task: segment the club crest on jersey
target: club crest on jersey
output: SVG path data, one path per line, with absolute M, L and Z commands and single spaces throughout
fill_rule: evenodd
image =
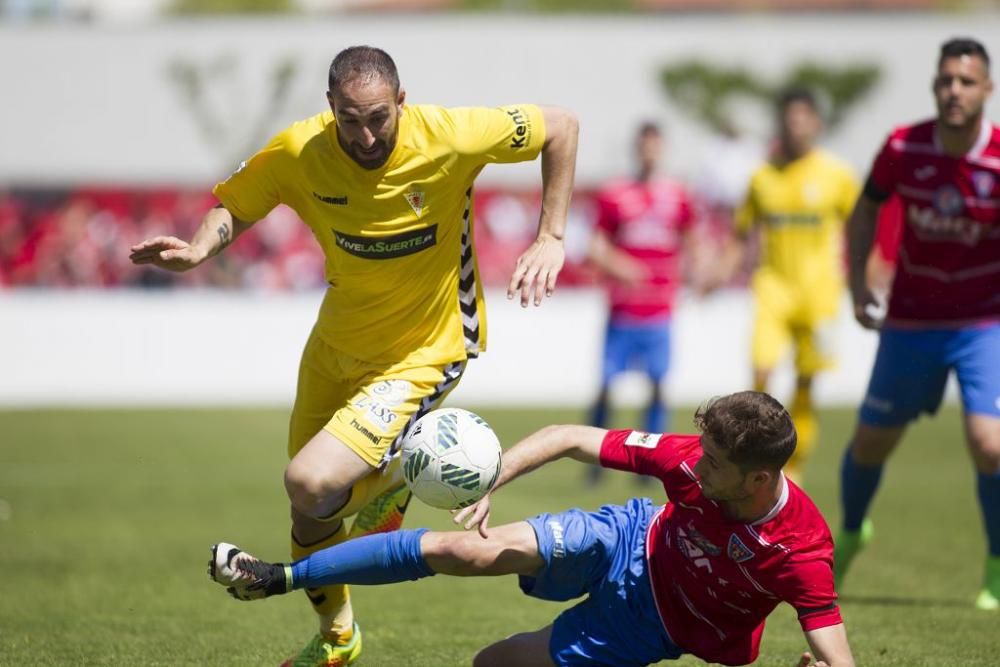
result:
M 986 171 L 976 171 L 971 174 L 971 180 L 975 191 L 978 197 L 983 198 L 989 197 L 995 185 L 995 177 L 993 173 Z
M 738 563 L 744 562 L 753 558 L 755 554 L 743 543 L 734 532 L 730 537 L 727 550 L 728 556 L 734 561 Z
M 961 213 L 964 209 L 964 198 L 958 188 L 951 184 L 947 184 L 940 187 L 934 194 L 934 204 L 937 211 L 946 216 L 955 216 Z
M 639 432 L 641 431 L 631 431 L 625 440 L 624 444 L 628 446 L 636 446 L 651 449 L 655 449 L 662 434 Z
M 414 211 L 419 218 L 425 206 L 425 194 L 422 190 L 416 189 L 410 189 L 404 196 L 406 200 Z

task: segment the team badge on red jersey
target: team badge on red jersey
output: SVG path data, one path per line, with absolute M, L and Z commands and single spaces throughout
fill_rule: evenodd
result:
M 632 431 L 625 439 L 624 444 L 628 446 L 636 446 L 651 449 L 655 449 L 662 435 L 657 433 L 648 433 L 637 431 Z
M 951 184 L 944 184 L 938 188 L 934 195 L 934 200 L 935 208 L 942 214 L 948 216 L 952 216 L 960 214 L 964 208 L 964 200 L 962 195 L 958 188 Z
M 741 541 L 734 532 L 729 538 L 727 553 L 731 559 L 738 563 L 744 562 L 753 558 L 755 554 Z
M 977 195 L 981 198 L 986 198 L 990 196 L 995 184 L 995 177 L 993 173 L 986 171 L 974 171 L 970 177 Z

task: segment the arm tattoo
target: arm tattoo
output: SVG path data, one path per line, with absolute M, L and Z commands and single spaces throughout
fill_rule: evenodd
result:
M 232 234 L 231 229 L 228 224 L 224 223 L 217 228 L 217 233 L 219 237 L 220 244 L 213 254 L 217 254 L 230 244 L 232 240 Z

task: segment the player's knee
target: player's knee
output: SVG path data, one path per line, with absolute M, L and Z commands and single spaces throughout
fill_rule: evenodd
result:
M 875 427 L 859 423 L 851 443 L 851 451 L 852 457 L 857 464 L 870 466 L 880 465 L 886 461 L 898 442 L 902 433 L 902 428 L 885 428 Z
M 421 540 L 421 552 L 426 562 L 437 572 L 459 576 L 474 575 L 482 568 L 485 563 L 481 548 L 477 549 L 472 539 L 483 541 L 477 533 L 468 533 L 452 531 L 446 532 L 431 532 L 425 533 Z
M 507 641 L 501 641 L 488 646 L 477 653 L 473 660 L 473 667 L 506 667 L 510 665 L 514 662 L 506 646 Z
M 304 514 L 315 517 L 326 506 L 330 504 L 333 496 L 337 495 L 338 491 L 325 476 L 307 466 L 300 463 L 293 459 L 286 468 L 284 476 L 284 483 L 288 497 L 293 507 Z
M 974 462 L 978 471 L 985 474 L 995 474 L 1000 471 L 1000 428 L 992 427 L 977 428 L 973 427 L 969 429 L 969 442 Z

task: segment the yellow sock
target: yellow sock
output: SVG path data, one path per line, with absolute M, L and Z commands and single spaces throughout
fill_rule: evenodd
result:
M 336 584 L 305 590 L 306 594 L 320 618 L 320 631 L 326 638 L 342 644 L 349 642 L 353 634 L 353 615 L 348 586 L 340 584 Z M 291 540 L 291 558 L 296 561 L 320 550 L 346 541 L 348 532 L 342 520 L 340 526 L 332 535 L 313 544 L 302 545 L 293 536 Z
M 795 451 L 786 466 L 786 474 L 798 483 L 806 461 L 814 447 L 818 438 L 818 421 L 812 404 L 810 388 L 798 387 L 795 393 L 790 412 L 797 434 L 797 445 Z

